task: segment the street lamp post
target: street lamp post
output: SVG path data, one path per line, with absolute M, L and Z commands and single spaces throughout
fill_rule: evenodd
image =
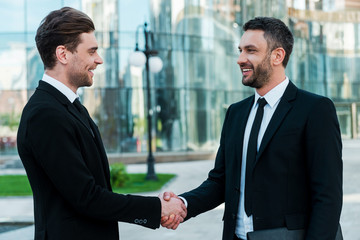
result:
M 155 73 L 161 70 L 163 64 L 161 58 L 157 57 L 158 51 L 154 50 L 149 47 L 149 37 L 153 33 L 147 30 L 147 24 L 145 21 L 144 25 L 137 26 L 136 35 L 136 45 L 135 52 L 132 53 L 129 58 L 129 64 L 136 66 L 143 66 L 145 63 L 146 75 L 146 79 L 147 101 L 147 122 L 148 138 L 148 142 L 147 171 L 146 180 L 158 180 L 154 167 L 155 163 L 155 159 L 152 152 L 152 119 L 153 111 L 151 105 L 150 75 L 150 71 Z M 143 28 L 144 35 L 145 41 L 145 47 L 143 51 L 140 51 L 138 45 L 138 29 Z

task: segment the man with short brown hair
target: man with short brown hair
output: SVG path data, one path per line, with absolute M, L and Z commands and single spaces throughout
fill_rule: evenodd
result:
M 68 6 L 50 13 L 42 22 L 36 34 L 36 43 L 41 57 L 45 66 L 45 73 L 36 90 L 27 103 L 23 111 L 17 137 L 19 154 L 28 176 L 33 191 L 35 219 L 35 239 L 64 240 L 76 240 L 81 239 L 92 240 L 112 240 L 119 239 L 118 221 L 128 222 L 155 229 L 159 227 L 161 217 L 173 214 L 175 221 L 181 222 L 186 215 L 186 209 L 180 200 L 165 202 L 162 198 L 125 195 L 113 193 L 111 187 L 108 161 L 98 128 L 91 119 L 85 107 L 79 102 L 77 92 L 78 88 L 93 85 L 94 71 L 97 66 L 104 62 L 97 52 L 98 46 L 94 32 L 95 28 L 91 19 L 85 14 Z

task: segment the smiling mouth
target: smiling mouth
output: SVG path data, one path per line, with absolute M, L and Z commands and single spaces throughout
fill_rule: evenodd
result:
M 244 76 L 247 75 L 249 75 L 252 71 L 252 69 L 250 68 L 245 68 L 241 69 Z
M 89 69 L 88 71 L 92 77 L 93 75 L 94 77 L 94 72 L 92 72 L 96 69 Z

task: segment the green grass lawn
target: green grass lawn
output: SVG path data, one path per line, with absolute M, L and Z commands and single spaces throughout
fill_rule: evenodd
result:
M 162 188 L 162 186 L 170 180 L 176 176 L 173 174 L 157 174 L 158 178 L 158 181 L 146 181 L 145 178 L 146 174 L 129 174 L 129 179 L 122 188 L 114 188 L 113 191 L 119 193 L 132 193 L 147 192 L 156 191 Z M 2 175 L 0 178 L 0 196 L 27 196 L 32 195 L 32 193 L 28 179 L 26 175 Z
M 113 191 L 119 193 L 131 193 L 148 192 L 160 190 L 165 184 L 173 178 L 176 176 L 173 174 L 157 174 L 158 180 L 159 181 L 145 181 L 145 178 L 146 174 L 138 173 L 140 174 L 127 174 L 129 175 L 129 179 L 122 188 L 113 188 Z
M 32 195 L 32 191 L 27 177 L 26 175 L 4 175 L 0 176 L 0 196 L 25 196 Z

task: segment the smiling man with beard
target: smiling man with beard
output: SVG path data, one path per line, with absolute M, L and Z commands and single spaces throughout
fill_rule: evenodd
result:
M 17 137 L 19 154 L 28 176 L 33 191 L 35 224 L 35 240 L 76 240 L 81 239 L 92 240 L 119 240 L 118 221 L 127 222 L 154 229 L 159 227 L 161 217 L 171 216 L 178 224 L 186 215 L 186 209 L 183 203 L 178 199 L 168 202 L 159 197 L 149 197 L 117 194 L 112 192 L 108 161 L 98 128 L 89 115 L 85 107 L 80 103 L 77 93 L 78 88 L 93 85 L 94 69 L 104 62 L 97 52 L 98 46 L 94 32 L 95 28 L 91 19 L 86 14 L 68 7 L 51 12 L 41 23 L 35 38 L 38 50 L 45 67 L 45 72 L 36 90 L 27 103 L 23 111 Z
M 188 212 L 187 219 L 214 208 L 225 202 L 223 240 L 248 239 L 265 240 L 327 240 L 342 239 L 339 222 L 342 205 L 342 142 L 335 107 L 330 99 L 298 89 L 286 76 L 285 71 L 292 49 L 294 41 L 292 34 L 288 28 L 281 20 L 267 17 L 258 17 L 247 22 L 243 28 L 244 32 L 239 45 L 240 54 L 237 62 L 243 74 L 242 83 L 255 89 L 254 95 L 230 106 L 227 111 L 224 122 L 214 168 L 210 171 L 207 179 L 198 188 L 180 195 L 187 206 Z M 164 227 L 173 228 L 177 223 L 165 219 L 161 222 Z M 163 196 L 167 200 L 178 197 L 170 191 Z
M 243 48 L 239 47 L 240 54 L 243 50 L 248 53 L 249 59 L 241 59 L 239 56 L 238 63 L 242 71 L 243 75 L 242 83 L 246 86 L 256 88 L 260 88 L 269 82 L 271 75 L 273 71 L 270 63 L 271 53 L 263 41 L 249 42 L 253 39 L 260 40 L 263 38 L 263 33 L 260 31 L 258 31 L 244 33 L 243 38 L 242 37 Z M 243 55 L 240 57 L 244 57 L 244 53 Z M 252 54 L 252 56 L 249 55 Z

